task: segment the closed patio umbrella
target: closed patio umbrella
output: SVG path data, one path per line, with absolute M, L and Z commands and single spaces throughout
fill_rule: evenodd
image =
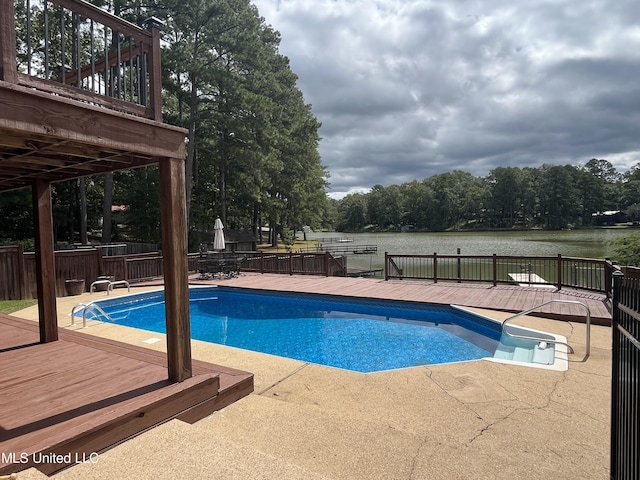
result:
M 223 231 L 224 227 L 222 221 L 218 218 L 217 218 L 214 225 L 214 242 L 213 246 L 214 250 L 219 251 L 225 251 L 225 244 L 224 233 Z

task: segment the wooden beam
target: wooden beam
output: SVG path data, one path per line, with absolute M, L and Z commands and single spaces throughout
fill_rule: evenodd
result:
M 184 159 L 162 158 L 159 163 L 160 179 L 161 223 L 164 275 L 167 348 L 169 380 L 181 382 L 192 376 L 191 342 L 190 329 L 187 248 L 186 196 Z
M 114 98 L 69 85 L 66 85 L 59 82 L 26 75 L 19 72 L 17 74 L 17 81 L 20 85 L 72 99 L 85 102 L 89 102 L 95 105 L 99 105 L 116 110 L 147 118 L 153 118 L 153 113 L 150 108 L 135 103 Z
M 57 311 L 55 289 L 56 278 L 54 252 L 51 188 L 49 183 L 38 180 L 32 184 L 32 193 L 35 235 L 36 285 L 37 283 L 40 338 L 42 344 L 58 340 Z
M 181 128 L 72 100 L 0 81 L 0 104 L 3 108 L 0 118 L 0 129 L 19 134 L 24 137 L 43 136 L 51 142 L 67 140 L 77 145 L 82 144 L 96 148 L 103 148 L 109 151 L 119 151 L 158 157 L 184 158 L 185 152 L 184 141 L 187 131 Z

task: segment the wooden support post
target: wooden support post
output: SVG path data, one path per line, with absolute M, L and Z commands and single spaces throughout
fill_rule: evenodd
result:
M 497 256 L 494 252 L 492 259 L 492 273 L 493 287 L 497 286 Z
M 389 257 L 388 252 L 385 251 L 384 258 L 384 280 L 387 281 L 389 280 Z
M 160 162 L 161 227 L 163 247 L 163 259 L 165 294 L 165 305 L 169 380 L 180 382 L 192 376 L 192 370 L 188 279 L 186 201 L 184 159 L 162 158 Z
M 146 20 L 145 24 L 152 34 L 151 49 L 149 57 L 150 97 L 150 104 L 153 114 L 153 119 L 157 121 L 162 121 L 162 100 L 161 96 L 162 92 L 161 52 L 160 45 L 162 21 L 152 17 Z
M 12 83 L 17 83 L 16 45 L 15 26 L 15 13 L 14 2 L 9 0 L 3 0 L 0 4 L 0 80 Z
M 613 294 L 613 273 L 615 269 L 611 260 L 607 257 L 603 263 L 604 273 L 604 289 L 607 299 L 611 299 Z
M 563 282 L 562 255 L 558 253 L 557 264 L 557 290 L 561 290 Z
M 438 271 L 437 256 L 437 252 L 434 252 L 433 257 L 433 269 L 434 283 L 437 283 L 438 279 Z
M 324 264 L 325 276 L 330 276 L 330 265 L 329 252 L 325 252 L 324 255 Z
M 58 340 L 58 334 L 56 296 L 55 292 L 56 284 L 53 232 L 51 190 L 49 182 L 37 180 L 32 184 L 32 195 L 35 232 L 35 247 L 36 279 L 38 303 L 40 338 L 40 343 L 46 343 Z
M 96 258 L 98 275 L 103 275 L 115 273 L 116 272 L 105 272 L 104 269 L 103 257 L 102 252 L 102 248 L 96 248 L 95 250 L 96 254 Z M 120 279 L 115 279 L 118 280 Z

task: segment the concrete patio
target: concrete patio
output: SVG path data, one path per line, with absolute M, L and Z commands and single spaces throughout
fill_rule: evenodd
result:
M 590 358 L 584 361 L 585 325 L 526 317 L 519 323 L 566 336 L 575 348 L 566 373 L 480 361 L 410 368 L 367 375 L 196 341 L 192 342 L 194 358 L 248 371 L 255 374 L 255 393 L 192 425 L 174 420 L 99 454 L 93 463 L 79 464 L 56 475 L 55 479 L 151 478 L 155 479 L 200 478 L 249 479 L 521 479 L 540 478 L 571 479 L 604 479 L 609 477 L 609 430 L 611 375 L 611 328 L 592 326 Z M 95 335 L 163 351 L 164 335 L 108 324 L 93 324 L 85 330 Z M 68 314 L 74 304 L 99 298 L 96 294 L 58 299 L 59 326 L 70 325 Z M 34 468 L 20 473 L 18 479 L 40 479 L 47 478 Z M 14 314 L 26 318 L 37 318 L 34 307 Z M 505 318 L 505 313 L 483 311 L 496 318 Z M 148 338 L 161 338 L 160 342 L 146 345 Z M 116 289 L 110 296 L 126 294 L 124 289 Z

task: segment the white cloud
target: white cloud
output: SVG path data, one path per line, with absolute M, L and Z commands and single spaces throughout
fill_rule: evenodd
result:
M 640 161 L 640 139 L 636 129 L 640 119 L 640 27 L 636 26 L 637 4 L 631 0 L 555 1 L 458 0 L 451 2 L 412 0 L 254 0 L 263 18 L 282 34 L 281 52 L 289 57 L 305 98 L 322 124 L 320 153 L 330 172 L 333 196 L 360 188 L 404 182 L 459 168 L 480 176 L 499 165 L 534 166 L 545 163 L 582 164 L 594 157 L 610 159 L 621 172 Z

